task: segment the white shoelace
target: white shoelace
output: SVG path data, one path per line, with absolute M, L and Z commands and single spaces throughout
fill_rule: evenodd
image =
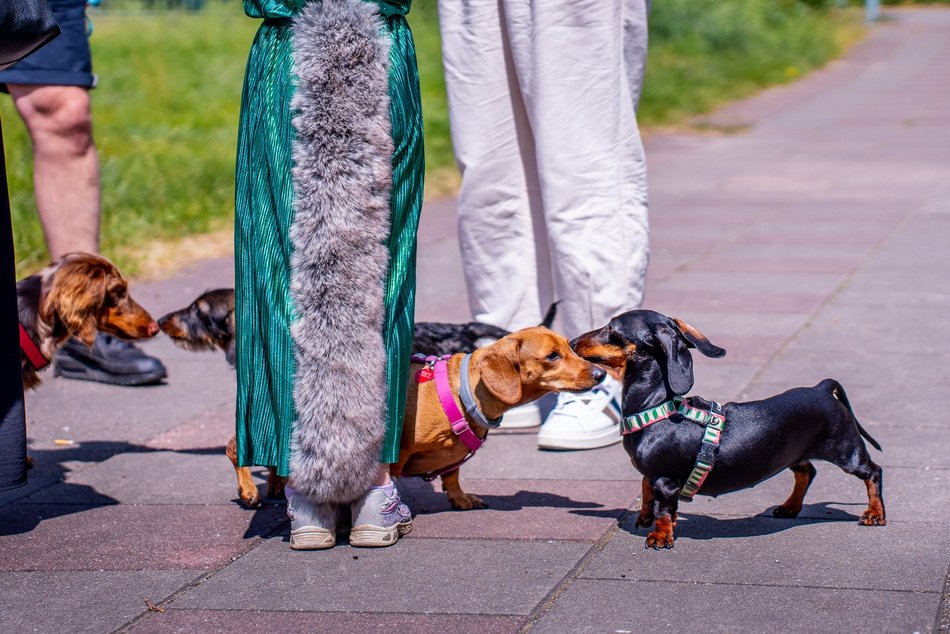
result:
M 602 384 L 600 384 L 586 392 L 577 393 L 563 392 L 559 394 L 555 410 L 564 413 L 571 409 L 586 409 L 596 402 L 602 409 L 608 405 L 610 398 L 610 389 Z

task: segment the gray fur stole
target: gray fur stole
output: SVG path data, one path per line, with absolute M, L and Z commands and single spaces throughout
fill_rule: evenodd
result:
M 351 503 L 373 484 L 385 433 L 387 384 L 385 376 L 386 355 L 382 334 L 384 315 L 384 287 L 389 257 L 391 165 L 393 149 L 388 93 L 389 39 L 375 5 L 361 0 L 336 0 L 308 3 L 294 21 L 293 57 L 298 83 L 292 105 L 297 136 L 293 145 L 295 216 L 292 228 L 291 291 L 295 312 L 291 330 L 296 349 L 295 403 L 298 419 L 292 435 L 290 466 L 291 485 L 319 503 Z

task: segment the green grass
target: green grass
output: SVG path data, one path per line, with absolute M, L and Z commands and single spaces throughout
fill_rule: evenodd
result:
M 103 207 L 102 250 L 130 274 L 150 272 L 156 245 L 195 235 L 191 248 L 210 232 L 225 236 L 233 218 L 233 183 L 237 120 L 246 55 L 258 23 L 242 15 L 239 2 L 214 2 L 203 11 L 117 12 L 131 5 L 120 0 L 107 0 L 105 7 L 113 12 L 94 15 L 93 57 L 100 84 L 92 93 L 95 135 L 101 159 Z M 670 125 L 774 83 L 791 80 L 832 58 L 860 34 L 861 11 L 810 10 L 807 4 L 822 4 L 821 0 L 658 0 L 652 4 L 650 53 L 640 115 L 644 125 Z M 425 112 L 428 192 L 437 194 L 452 191 L 457 182 L 449 132 L 435 0 L 417 0 L 409 17 L 415 36 Z M 28 137 L 8 98 L 0 97 L 13 209 L 18 272 L 22 275 L 41 267 L 48 258 L 32 198 L 32 171 Z
M 650 17 L 650 50 L 639 114 L 642 126 L 676 124 L 693 115 L 704 113 L 726 102 L 748 96 L 765 86 L 791 81 L 833 58 L 862 34 L 860 11 L 814 10 L 807 3 L 789 0 L 661 0 L 654 3 Z
M 94 133 L 100 156 L 102 188 L 102 250 L 123 268 L 135 273 L 143 258 L 139 250 L 149 242 L 208 232 L 227 226 L 233 215 L 233 186 L 237 120 L 246 55 L 257 24 L 234 7 L 232 12 L 216 10 L 193 14 L 174 13 L 94 15 L 93 61 L 100 85 L 92 91 Z M 6 144 L 18 268 L 21 274 L 40 267 L 48 258 L 32 197 L 32 169 L 28 135 L 7 97 L 0 101 Z

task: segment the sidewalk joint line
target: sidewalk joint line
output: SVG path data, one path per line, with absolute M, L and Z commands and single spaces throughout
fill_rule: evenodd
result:
M 530 613 L 526 622 L 519 632 L 523 634 L 529 632 L 539 621 L 546 614 L 552 609 L 554 605 L 593 560 L 597 556 L 603 551 L 606 546 L 621 529 L 622 524 L 634 513 L 633 509 L 627 509 L 617 520 L 615 524 L 585 553 L 577 563 L 548 594 L 534 610 Z
M 934 634 L 945 634 L 950 632 L 950 568 L 949 566 L 942 591 L 940 595 L 940 601 L 933 628 Z
M 272 530 L 257 538 L 257 541 L 250 544 L 241 552 L 233 556 L 225 563 L 219 567 L 202 574 L 158 602 L 154 604 L 154 608 L 164 609 L 170 607 L 173 602 L 188 592 L 209 580 L 260 546 L 266 543 L 271 538 L 283 532 L 290 520 L 286 519 L 277 524 Z M 153 613 L 153 608 L 149 607 L 145 611 L 140 613 L 112 632 L 112 634 L 126 634 L 143 621 L 149 618 Z
M 941 593 L 936 590 L 922 590 L 840 586 L 828 585 L 765 583 L 734 582 L 713 580 L 638 579 L 626 578 L 622 579 L 603 577 L 582 577 L 580 581 L 606 581 L 622 583 L 648 583 L 694 585 L 707 585 L 739 587 L 781 588 L 819 590 L 840 590 L 870 592 L 887 592 L 930 595 Z

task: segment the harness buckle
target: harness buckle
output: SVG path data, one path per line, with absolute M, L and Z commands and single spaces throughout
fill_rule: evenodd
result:
M 703 440 L 699 451 L 697 455 L 697 461 L 701 461 L 711 465 L 713 464 L 717 456 L 719 448 L 718 444 Z

